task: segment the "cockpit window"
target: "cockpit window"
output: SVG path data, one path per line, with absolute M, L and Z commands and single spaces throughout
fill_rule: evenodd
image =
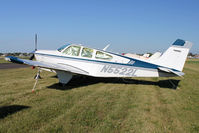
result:
M 70 46 L 65 50 L 62 52 L 65 54 L 74 56 L 78 56 L 80 52 L 80 48 L 82 47 L 78 46 Z
M 83 48 L 82 51 L 81 56 L 84 57 L 92 58 L 93 50 L 94 49 L 87 48 Z
M 57 49 L 60 53 L 64 48 L 68 46 L 70 44 L 65 44 L 67 45 L 64 45 Z
M 99 51 L 97 51 L 96 54 L 95 58 L 97 59 L 110 60 L 113 58 L 112 56 L 103 52 Z

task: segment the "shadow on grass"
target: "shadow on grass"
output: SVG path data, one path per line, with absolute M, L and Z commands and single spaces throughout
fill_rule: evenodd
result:
M 31 108 L 29 106 L 17 105 L 11 105 L 9 106 L 4 106 L 0 107 L 0 119 L 2 119 L 9 115 L 13 114 L 24 109 Z
M 154 85 L 158 86 L 162 88 L 177 89 L 178 85 L 180 81 L 181 80 L 169 79 L 165 80 L 153 81 L 135 79 L 131 79 L 115 78 L 100 78 L 85 76 L 74 76 L 70 82 L 67 85 L 63 86 L 59 83 L 56 83 L 47 87 L 48 88 L 52 89 L 65 90 L 69 90 L 74 88 L 86 86 L 99 83 L 107 83 L 120 84 L 124 84 L 145 85 Z M 53 78 L 57 78 L 55 77 L 53 76 Z

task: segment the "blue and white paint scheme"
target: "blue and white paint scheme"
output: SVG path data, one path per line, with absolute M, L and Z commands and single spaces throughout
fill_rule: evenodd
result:
M 56 72 L 58 76 L 60 83 L 65 84 L 69 82 L 73 75 L 77 74 L 90 76 L 97 77 L 165 77 L 182 76 L 185 74 L 182 72 L 188 53 L 193 43 L 179 39 L 177 39 L 163 54 L 159 54 L 159 56 L 155 58 L 144 59 L 140 59 L 126 56 L 106 51 L 102 50 L 95 49 L 89 48 L 85 46 L 74 44 L 65 45 L 60 48 L 56 50 L 38 50 L 34 52 L 34 54 L 36 61 L 30 60 L 21 59 L 14 57 L 9 56 L 4 58 L 15 63 L 25 64 L 41 68 L 49 71 Z

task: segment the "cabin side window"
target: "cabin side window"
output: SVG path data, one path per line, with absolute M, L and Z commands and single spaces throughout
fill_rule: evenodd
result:
M 79 56 L 80 50 L 81 47 L 79 46 L 70 46 L 65 50 L 62 52 L 65 54 L 75 56 Z
M 81 56 L 83 57 L 92 58 L 93 50 L 94 49 L 87 48 L 83 48 L 82 51 Z
M 113 58 L 112 56 L 103 52 L 99 51 L 97 51 L 96 54 L 95 58 L 97 59 L 110 60 Z

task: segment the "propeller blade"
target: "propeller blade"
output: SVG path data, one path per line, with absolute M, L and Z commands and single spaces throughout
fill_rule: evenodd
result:
M 35 51 L 37 51 L 37 34 L 35 34 Z
M 37 51 L 37 34 L 35 34 L 35 41 L 34 39 L 35 43 L 35 50 L 31 52 L 32 54 L 29 59 L 29 60 L 33 60 L 35 57 L 34 53 Z

